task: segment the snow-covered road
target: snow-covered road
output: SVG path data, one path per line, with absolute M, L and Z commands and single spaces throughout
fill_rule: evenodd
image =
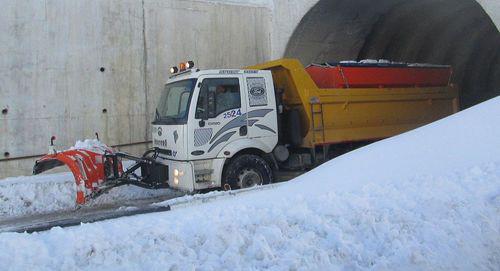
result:
M 245 193 L 235 197 L 222 198 L 204 204 L 175 209 L 169 212 L 141 215 L 32 234 L 0 233 L 0 262 L 5 270 L 41 269 L 130 270 L 252 270 L 261 269 L 284 270 L 357 270 L 361 269 L 382 270 L 499 270 L 500 264 L 500 99 L 499 97 L 422 128 L 359 149 L 322 165 L 316 169 L 289 182 L 271 189 Z

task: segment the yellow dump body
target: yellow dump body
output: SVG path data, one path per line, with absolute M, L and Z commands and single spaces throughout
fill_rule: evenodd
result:
M 310 147 L 320 145 L 347 142 L 376 140 L 396 135 L 445 117 L 458 111 L 458 90 L 452 86 L 443 87 L 375 88 L 319 89 L 299 61 L 295 59 L 281 59 L 253 66 L 246 68 L 251 69 L 271 70 L 273 77 L 275 89 L 283 89 L 283 101 L 286 107 L 299 109 L 301 117 L 302 134 L 304 138 L 302 147 Z

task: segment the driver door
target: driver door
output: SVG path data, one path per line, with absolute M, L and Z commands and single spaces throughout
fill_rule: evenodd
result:
M 246 92 L 242 91 L 244 86 L 242 76 L 238 74 L 232 74 L 230 75 L 220 75 L 216 77 L 205 76 L 200 78 L 198 82 L 198 95 L 193 101 L 195 108 L 194 117 L 195 121 L 190 122 L 189 149 L 190 159 L 196 160 L 214 158 L 218 155 L 222 148 L 234 141 L 248 136 L 248 131 L 246 114 L 247 110 L 246 105 Z

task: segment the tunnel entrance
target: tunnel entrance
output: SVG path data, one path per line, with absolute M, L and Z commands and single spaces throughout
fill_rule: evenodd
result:
M 305 65 L 314 62 L 331 62 L 344 60 L 385 59 L 395 61 L 453 65 L 454 70 L 452 82 L 459 86 L 461 107 L 468 107 L 500 94 L 500 33 L 489 17 L 478 3 L 472 0 L 320 0 L 301 20 L 288 43 L 285 56 L 297 58 Z

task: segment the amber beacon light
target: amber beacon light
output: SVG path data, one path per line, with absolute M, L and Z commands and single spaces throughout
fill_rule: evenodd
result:
M 174 66 L 170 68 L 170 73 L 173 74 L 180 72 L 185 71 L 194 67 L 194 62 L 192 61 L 189 61 L 180 63 L 179 64 L 178 66 Z

